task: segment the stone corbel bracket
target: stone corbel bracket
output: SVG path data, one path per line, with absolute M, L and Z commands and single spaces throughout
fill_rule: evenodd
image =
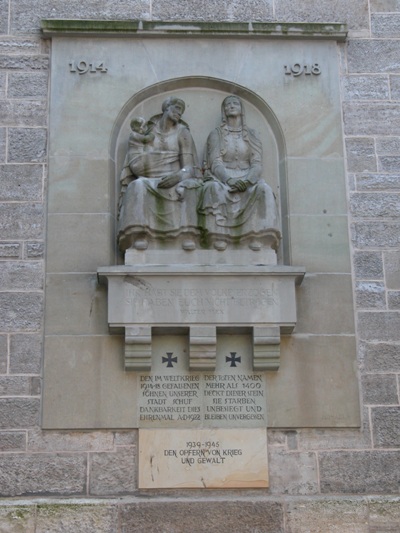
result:
M 278 370 L 280 360 L 280 335 L 292 332 L 297 322 L 295 286 L 301 284 L 305 272 L 305 268 L 282 266 L 240 266 L 222 265 L 214 266 L 192 265 L 127 265 L 98 268 L 99 280 L 108 282 L 108 321 L 111 333 L 125 330 L 125 370 L 147 371 L 151 369 L 152 347 L 152 330 L 170 332 L 177 328 L 186 328 L 189 332 L 189 369 L 194 370 L 214 370 L 216 362 L 216 349 L 218 329 L 235 332 L 242 328 L 251 329 L 253 336 L 253 370 Z

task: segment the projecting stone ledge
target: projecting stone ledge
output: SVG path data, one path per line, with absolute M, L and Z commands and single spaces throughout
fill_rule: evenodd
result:
M 219 333 L 233 333 L 241 329 L 253 334 L 253 369 L 258 370 L 277 370 L 279 366 L 281 333 L 290 334 L 296 325 L 296 311 L 295 286 L 300 284 L 305 274 L 304 268 L 283 266 L 183 265 L 128 265 L 98 268 L 99 279 L 108 281 L 108 321 L 111 332 L 119 332 L 125 328 L 125 368 L 133 370 L 151 370 L 152 329 L 156 328 L 164 333 L 173 333 L 179 330 L 189 335 L 189 369 L 194 370 L 213 370 L 215 366 L 217 337 Z

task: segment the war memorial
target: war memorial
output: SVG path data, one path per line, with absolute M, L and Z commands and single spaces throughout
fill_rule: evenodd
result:
M 396 0 L 305 1 L 265 0 L 235 2 L 156 0 L 66 2 L 41 0 L 0 0 L 0 531 L 7 533 L 117 533 L 150 532 L 383 533 L 400 531 L 400 6 Z

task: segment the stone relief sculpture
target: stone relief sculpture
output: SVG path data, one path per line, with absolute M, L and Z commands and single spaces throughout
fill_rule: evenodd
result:
M 266 182 L 262 173 L 262 146 L 254 131 L 247 127 L 243 104 L 239 97 L 231 95 L 225 98 L 221 107 L 221 125 L 211 132 L 207 140 L 206 153 L 206 167 L 199 211 L 203 217 L 207 233 L 217 249 L 224 249 L 228 242 L 246 241 L 251 249 L 257 250 L 267 243 L 273 248 L 278 248 L 280 237 L 276 203 L 272 189 Z
M 247 247 L 255 251 L 265 248 L 277 249 L 280 238 L 276 201 L 272 189 L 264 180 L 262 161 L 262 146 L 254 131 L 247 127 L 243 103 L 239 97 L 230 95 L 222 103 L 221 125 L 209 134 L 206 147 L 204 177 L 200 172 L 195 146 L 187 124 L 181 118 L 186 105 L 180 98 L 170 97 L 162 105 L 162 113 L 153 117 L 147 123 L 143 117 L 134 117 L 131 121 L 131 130 L 126 157 L 121 175 L 121 193 L 119 205 L 119 226 L 118 241 L 122 252 L 131 247 L 140 250 L 146 249 L 152 241 L 172 241 L 178 237 L 183 248 L 188 250 L 198 248 L 225 250 L 230 243 L 240 248 Z
M 188 126 L 181 118 L 186 106 L 181 99 L 170 97 L 162 103 L 162 114 L 154 116 L 147 123 L 139 116 L 131 121 L 132 132 L 129 139 L 128 150 L 121 175 L 121 193 L 119 205 L 119 225 L 118 240 L 121 251 L 133 246 L 138 249 L 146 249 L 151 238 L 163 239 L 198 233 L 196 209 L 198 195 L 202 182 L 195 146 Z M 189 248 L 195 244 L 191 239 L 184 241 Z

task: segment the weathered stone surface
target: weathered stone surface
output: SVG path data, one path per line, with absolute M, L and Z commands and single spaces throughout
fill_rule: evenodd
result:
M 19 243 L 0 243 L 0 258 L 3 259 L 19 258 L 21 254 L 21 244 Z
M 19 126 L 32 127 L 45 126 L 47 121 L 46 112 L 46 101 L 10 100 L 5 100 L 0 102 L 0 122 L 5 126 L 17 127 Z
M 347 135 L 393 135 L 400 134 L 400 104 L 396 103 L 367 103 L 354 102 L 343 104 L 344 129 Z
M 364 404 L 397 404 L 398 400 L 396 376 L 394 374 L 390 375 L 372 374 L 367 374 L 362 376 L 362 384 L 363 400 Z
M 400 138 L 396 137 L 377 137 L 376 140 L 376 151 L 378 155 L 400 155 Z M 400 76 L 398 78 L 400 81 Z
M 5 98 L 6 88 L 6 72 L 0 72 L 0 98 Z
M 26 432 L 18 431 L 2 431 L 0 434 L 0 451 L 4 452 L 21 451 L 26 451 Z
M 43 237 L 43 205 L 39 204 L 23 203 L 4 203 L 0 205 L 0 239 L 8 240 L 27 239 L 39 239 Z
M 400 345 L 382 343 L 372 344 L 360 343 L 360 351 L 364 361 L 364 368 L 366 372 L 400 372 Z
M 384 217 L 396 217 L 400 211 L 400 194 L 394 193 L 377 193 L 373 194 L 369 193 L 352 193 L 350 197 L 350 209 L 353 216 L 358 218 L 365 217 L 377 217 L 375 218 Z
M 30 395 L 33 396 L 40 396 L 41 392 L 42 385 L 42 381 L 41 377 L 37 376 L 34 376 L 30 378 Z
M 394 311 L 388 312 L 382 311 L 384 312 L 359 312 L 359 333 L 360 339 L 370 341 L 384 341 L 389 342 L 396 341 L 400 341 L 400 329 L 399 327 L 400 313 Z
M 33 71 L 42 70 L 48 70 L 48 57 L 43 55 L 32 56 L 26 55 L 13 55 L 0 54 L 0 68 L 10 70 L 29 70 Z
M 355 275 L 357 279 L 374 280 L 378 280 L 383 279 L 383 267 L 382 252 L 355 252 L 354 257 L 354 265 Z
M 352 138 L 346 140 L 347 167 L 349 172 L 365 172 L 369 171 L 373 172 L 376 171 L 376 159 L 373 139 L 367 138 Z
M 356 176 L 356 180 L 358 189 L 363 190 L 380 190 L 384 189 L 395 190 L 400 190 L 400 174 L 362 174 Z
M 41 200 L 42 196 L 43 178 L 43 169 L 41 165 L 0 165 L 0 201 L 8 201 Z
M 43 298 L 42 294 L 32 293 L 5 292 L 0 294 L 0 307 L 2 310 L 0 317 L 0 328 L 4 331 L 12 332 L 22 330 L 31 331 L 35 331 L 39 329 L 42 321 L 43 303 Z
M 138 432 L 137 430 L 133 430 L 131 431 L 118 431 L 114 432 L 114 444 L 117 446 L 137 446 Z
M 288 453 L 282 450 L 269 448 L 269 465 L 270 493 L 275 494 L 306 495 L 316 494 L 318 491 L 318 484 L 317 467 L 315 454 L 310 452 L 294 453 Z
M 392 38 L 400 37 L 400 14 L 390 13 L 392 14 L 371 14 L 371 33 L 373 37 L 377 37 Z
M 390 83 L 391 98 L 396 100 L 400 99 L 400 76 L 392 75 L 389 77 Z
M 362 309 L 386 309 L 386 299 L 385 286 L 383 282 L 362 281 L 356 283 L 356 304 L 357 308 Z
M 0 33 L 7 33 L 8 27 L 8 13 L 9 3 L 5 0 L 1 0 L 0 3 Z
M 11 31 L 16 34 L 34 33 L 39 32 L 40 24 L 40 20 L 46 18 L 64 18 L 69 19 L 73 18 L 92 19 L 138 19 L 149 18 L 149 0 L 124 0 L 117 2 L 110 0 L 89 0 L 83 3 L 78 0 L 73 0 L 69 2 L 65 2 L 62 0 L 21 0 L 11 4 Z
M 385 275 L 386 277 L 387 289 L 400 290 L 400 251 L 388 251 L 384 253 Z
M 171 501 L 148 502 L 139 504 L 128 504 L 121 509 L 121 529 L 131 533 L 149 533 L 159 531 L 170 531 L 176 533 L 204 533 L 217 530 L 221 533 L 230 533 L 234 531 L 245 533 L 255 532 L 270 533 L 275 533 L 283 531 L 283 511 L 282 504 L 277 502 L 242 499 L 237 499 L 233 497 L 229 499 L 205 499 L 197 501 L 183 501 L 179 502 Z
M 366 500 L 360 500 L 345 498 L 344 499 L 326 500 L 309 500 L 289 502 L 287 509 L 287 533 L 331 533 L 335 532 L 339 533 L 368 533 L 368 504 Z
M 6 429 L 16 429 L 32 427 L 38 425 L 39 421 L 40 402 L 38 399 L 28 398 L 0 398 L 0 427 Z
M 8 454 L 0 458 L 0 492 L 1 496 L 35 495 L 45 494 L 54 495 L 85 495 L 86 479 L 86 456 L 82 454 L 35 454 L 31 455 L 15 454 Z
M 383 497 L 381 498 L 369 498 L 369 519 L 370 527 L 374 527 L 376 532 L 382 531 L 383 532 L 390 531 L 397 532 L 400 522 L 400 497 Z
M 350 29 L 357 30 L 368 28 L 368 6 L 366 0 L 355 0 L 350 3 L 344 0 L 340 0 L 334 4 L 328 2 L 312 3 L 312 10 L 309 4 L 305 3 L 300 0 L 281 0 L 275 4 L 275 16 L 277 20 L 282 21 L 326 22 L 327 20 L 347 23 Z
M 347 76 L 342 79 L 343 93 L 344 100 L 385 100 L 389 99 L 389 85 L 387 76 L 373 76 L 351 75 L 352 76 Z
M 298 430 L 298 446 L 300 450 L 307 451 L 315 451 L 341 449 L 350 450 L 354 448 L 371 448 L 371 435 L 369 425 L 369 414 L 368 409 L 365 409 L 361 428 L 347 429 L 343 428 L 337 429 L 333 428 L 321 429 L 316 429 L 308 428 Z
M 4 291 L 13 290 L 39 290 L 43 288 L 43 270 L 41 262 L 37 261 L 31 261 L 27 262 L 19 261 L 8 261 L 6 262 L 0 262 L 0 285 Z
M 382 172 L 395 172 L 399 169 L 400 161 L 400 156 L 380 156 L 382 157 L 378 157 L 378 161 L 379 171 Z
M 48 505 L 44 504 L 38 504 L 37 509 L 36 528 L 35 533 L 64 533 L 68 532 L 72 533 L 76 532 L 83 533 L 116 533 L 118 526 L 118 507 L 112 505 L 102 504 L 98 502 L 94 505 L 88 504 L 64 503 L 52 504 Z
M 47 73 L 27 73 L 10 73 L 9 77 L 8 92 L 8 98 L 21 98 L 30 99 L 32 98 L 43 99 L 47 98 L 48 86 L 48 77 Z
M 400 11 L 400 0 L 370 0 L 370 6 L 371 12 L 391 12 Z
M 43 242 L 29 242 L 25 243 L 25 255 L 24 253 L 25 258 L 39 259 L 44 257 L 44 254 L 45 246 Z
M 378 248 L 393 247 L 398 247 L 400 243 L 400 223 L 396 221 L 392 222 L 368 221 L 353 224 L 351 228 L 353 236 L 353 243 L 358 248 L 370 248 L 374 247 Z
M 88 452 L 99 451 L 109 451 L 113 449 L 114 437 L 112 432 L 99 432 L 101 431 L 83 432 L 74 431 L 66 432 L 57 432 L 53 431 L 49 432 L 36 429 L 28 430 L 28 450 L 32 452 L 58 452 L 62 451 L 69 452 L 84 451 Z
M 40 371 L 40 367 L 42 344 L 42 336 L 39 334 L 15 334 L 10 336 L 10 372 L 17 374 L 38 374 Z
M 213 0 L 209 1 L 203 0 L 189 0 L 180 5 L 179 11 L 176 8 L 176 3 L 172 0 L 154 0 L 153 4 L 152 17 L 161 20 L 199 20 L 222 21 L 266 21 L 272 19 L 272 1 L 268 0 L 264 1 L 260 0 L 243 0 L 223 1 Z
M 5 373 L 7 370 L 8 347 L 8 340 L 6 335 L 0 335 L 0 374 Z
M 89 472 L 89 493 L 92 495 L 115 495 L 133 493 L 136 487 L 136 465 L 134 448 L 122 448 L 113 453 L 94 453 L 90 455 Z
M 400 459 L 400 451 L 340 451 L 336 452 L 323 452 L 319 454 L 320 462 L 320 480 L 322 493 L 342 492 L 363 494 L 368 493 L 396 493 L 398 490 L 398 467 Z
M 5 162 L 6 150 L 6 128 L 1 128 L 0 126 L 0 161 L 1 163 Z
M 349 73 L 378 73 L 389 72 L 393 73 L 400 72 L 400 58 L 399 54 L 400 48 L 400 42 L 397 40 L 358 40 L 354 39 L 349 41 L 348 46 L 348 65 Z
M 0 37 L 0 53 L 5 54 L 26 54 L 28 53 L 36 55 L 41 53 L 41 43 L 40 38 L 36 37 L 19 37 L 12 35 L 5 35 Z
M 391 310 L 400 310 L 400 291 L 389 291 L 387 295 L 388 299 L 388 308 Z
M 29 377 L 21 376 L 0 376 L 0 396 L 29 396 L 31 391 L 31 381 Z
M 372 417 L 373 439 L 375 447 L 392 448 L 400 448 L 400 406 L 394 407 L 376 407 L 372 409 Z M 398 398 L 396 402 L 398 404 Z
M 2 533 L 35 533 L 35 506 L 31 505 L 14 505 L 10 506 L 0 507 L 0 524 Z
M 23 129 L 9 128 L 9 135 L 8 161 L 14 163 L 25 163 L 30 162 L 34 163 L 39 162 L 45 162 L 46 158 L 47 131 L 45 129 L 37 128 L 27 128 Z M 33 201 L 35 198 L 31 198 Z

